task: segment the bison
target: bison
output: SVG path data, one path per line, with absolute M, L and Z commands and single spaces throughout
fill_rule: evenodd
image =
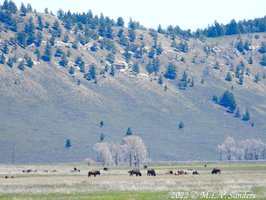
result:
M 97 170 L 93 170 L 88 172 L 88 177 L 92 176 L 97 177 L 95 176 L 100 175 L 100 171 Z
M 193 175 L 197 175 L 200 174 L 196 171 L 193 171 L 192 173 Z
M 154 169 L 148 169 L 147 172 L 147 176 L 156 176 L 156 173 Z
M 104 167 L 103 170 L 105 171 L 109 171 L 110 169 L 106 167 Z
M 173 171 L 171 170 L 167 172 L 165 173 L 167 174 L 173 174 Z
M 212 170 L 212 174 L 219 174 L 217 173 L 221 174 L 221 169 L 217 168 L 215 168 Z
M 142 174 L 139 169 L 134 169 L 127 172 L 131 175 L 129 176 L 133 176 L 135 174 L 137 176 L 142 176 Z

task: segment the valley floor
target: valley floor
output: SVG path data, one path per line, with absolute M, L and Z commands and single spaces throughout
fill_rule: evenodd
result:
M 130 177 L 127 172 L 130 168 L 122 167 L 112 168 L 108 172 L 101 170 L 101 176 L 87 178 L 87 172 L 91 169 L 103 169 L 99 166 L 93 166 L 68 164 L 60 165 L 0 165 L 0 200 L 7 199 L 63 199 L 69 199 L 73 200 L 86 199 L 124 199 L 196 199 L 266 199 L 266 164 L 259 164 L 251 163 L 243 164 L 210 164 L 205 167 L 204 164 L 198 164 L 186 166 L 153 166 L 157 173 L 156 177 L 146 176 L 146 169 L 141 169 L 142 177 Z M 179 170 L 186 170 L 191 173 L 191 169 L 199 171 L 199 175 L 171 175 L 165 173 L 170 170 L 176 171 Z M 222 169 L 222 174 L 212 175 L 211 171 L 214 167 L 218 167 Z M 22 170 L 30 169 L 34 172 L 27 173 L 23 173 Z M 75 166 L 81 172 L 71 172 Z M 9 178 L 12 176 L 16 177 L 13 179 Z M 10 177 L 5 180 L 5 176 Z

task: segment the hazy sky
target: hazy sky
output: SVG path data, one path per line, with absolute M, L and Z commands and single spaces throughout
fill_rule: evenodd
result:
M 157 28 L 159 23 L 164 27 L 171 25 L 178 25 L 183 29 L 189 29 L 194 30 L 197 28 L 204 28 L 211 24 L 216 20 L 221 23 L 227 23 L 232 19 L 240 20 L 245 19 L 252 19 L 258 17 L 264 17 L 266 14 L 266 0 L 13 0 L 19 7 L 22 1 L 25 4 L 30 3 L 35 10 L 43 12 L 46 7 L 53 11 L 55 13 L 61 8 L 65 11 L 70 10 L 73 12 L 87 12 L 90 8 L 93 13 L 98 15 L 102 12 L 104 15 L 116 20 L 118 16 L 122 16 L 126 22 L 131 17 L 135 20 L 140 21 L 140 23 L 146 27 Z

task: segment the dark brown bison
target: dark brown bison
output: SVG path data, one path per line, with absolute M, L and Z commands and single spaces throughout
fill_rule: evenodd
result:
M 197 175 L 200 174 L 196 171 L 193 171 L 192 173 L 193 175 Z
M 109 171 L 110 169 L 106 167 L 104 167 L 103 170 L 105 171 Z
M 173 174 L 173 171 L 171 170 L 167 172 L 165 173 L 167 174 Z
M 92 176 L 97 177 L 95 176 L 100 175 L 100 171 L 97 170 L 93 170 L 88 172 L 88 177 Z
M 80 170 L 75 167 L 74 168 L 74 169 L 70 171 L 73 172 L 80 172 Z
M 142 174 L 139 169 L 134 169 L 127 172 L 131 175 L 129 176 L 133 176 L 135 174 L 137 176 L 142 176 Z
M 156 173 L 154 169 L 148 169 L 147 172 L 147 176 L 156 176 Z
M 221 174 L 221 169 L 217 168 L 215 168 L 212 170 L 212 174 Z

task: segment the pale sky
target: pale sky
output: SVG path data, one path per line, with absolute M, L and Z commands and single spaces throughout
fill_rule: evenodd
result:
M 121 15 L 127 23 L 130 17 L 134 20 L 138 21 L 147 28 L 157 28 L 160 23 L 165 28 L 169 25 L 179 26 L 183 29 L 188 29 L 195 30 L 198 28 L 204 28 L 212 24 L 216 20 L 220 23 L 226 24 L 232 19 L 238 20 L 249 19 L 253 19 L 259 17 L 264 17 L 266 14 L 266 0 L 13 0 L 19 7 L 22 1 L 25 4 L 30 3 L 35 10 L 43 12 L 46 7 L 56 13 L 61 7 L 64 11 L 79 12 L 87 12 L 90 8 L 93 13 L 98 15 L 102 12 L 104 16 L 108 16 L 115 20 Z M 4 0 L 0 0 L 1 4 Z

